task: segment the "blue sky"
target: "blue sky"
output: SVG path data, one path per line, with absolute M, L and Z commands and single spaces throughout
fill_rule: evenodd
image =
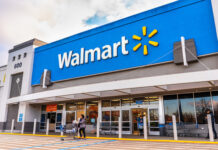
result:
M 36 38 L 49 43 L 72 35 L 110 22 L 154 8 L 168 3 L 176 1 L 177 0 L 23 0 L 18 2 L 17 0 L 0 0 L 0 66 L 7 64 L 8 50 L 14 47 L 13 46 L 31 39 Z
M 108 21 L 106 17 L 107 16 L 100 16 L 97 14 L 95 14 L 95 15 L 85 20 L 84 21 L 85 24 L 90 25 L 101 25 L 107 23 Z

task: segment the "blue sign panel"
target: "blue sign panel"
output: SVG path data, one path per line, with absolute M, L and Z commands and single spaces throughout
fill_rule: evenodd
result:
M 142 100 L 136 100 L 136 104 L 140 105 L 144 103 L 143 102 Z
M 32 79 L 32 85 L 40 84 L 40 79 L 44 69 L 47 69 L 51 71 L 51 80 L 52 82 L 75 78 L 98 74 L 126 69 L 169 61 L 173 61 L 173 44 L 176 42 L 181 40 L 181 36 L 183 36 L 187 39 L 194 39 L 196 46 L 198 56 L 217 52 L 218 44 L 216 34 L 212 8 L 210 0 L 185 0 L 176 2 L 145 12 L 96 28 L 46 45 L 35 49 L 33 72 Z
M 23 120 L 23 114 L 21 113 L 20 115 L 19 113 L 18 122 L 22 122 Z

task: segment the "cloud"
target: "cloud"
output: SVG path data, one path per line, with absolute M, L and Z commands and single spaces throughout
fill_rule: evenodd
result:
M 0 0 L 0 66 L 7 63 L 7 51 L 15 45 L 31 39 L 33 38 L 37 38 L 46 42 L 52 42 L 72 35 L 89 29 L 100 25 L 113 21 L 138 13 L 155 7 L 175 1 L 175 0 L 117 0 L 49 0 L 23 0 L 18 2 L 17 0 Z

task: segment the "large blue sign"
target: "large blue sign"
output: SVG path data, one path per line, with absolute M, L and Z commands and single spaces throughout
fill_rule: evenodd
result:
M 96 28 L 67 38 L 55 42 L 35 49 L 33 72 L 32 79 L 32 85 L 39 84 L 42 73 L 45 68 L 51 71 L 51 78 L 52 82 L 98 74 L 126 69 L 169 61 L 173 61 L 173 44 L 178 41 L 180 41 L 181 36 L 183 36 L 187 39 L 194 39 L 196 46 L 198 56 L 217 52 L 218 46 L 212 9 L 211 2 L 210 0 L 185 0 L 176 2 L 145 12 Z

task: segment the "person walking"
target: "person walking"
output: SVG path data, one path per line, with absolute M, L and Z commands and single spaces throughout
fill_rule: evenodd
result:
M 207 109 L 206 112 L 206 117 L 207 119 L 207 115 L 210 114 L 211 116 L 211 120 L 213 133 L 214 135 L 214 139 L 217 139 L 217 135 L 215 127 L 215 121 L 214 116 L 211 110 L 209 109 Z M 207 138 L 209 138 L 209 130 L 208 133 Z
M 82 134 L 85 139 L 86 137 L 85 129 L 86 127 L 86 123 L 85 118 L 83 114 L 81 114 L 81 117 L 78 124 L 79 130 L 80 138 L 82 138 Z

